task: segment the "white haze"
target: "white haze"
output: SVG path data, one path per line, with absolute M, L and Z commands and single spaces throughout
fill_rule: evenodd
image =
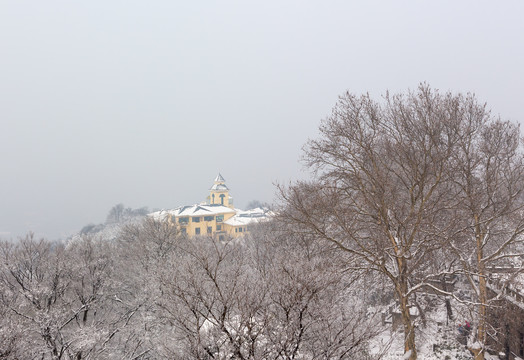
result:
M 103 222 L 109 209 L 119 202 L 131 207 L 166 208 L 203 201 L 219 170 L 226 179 L 237 206 L 244 207 L 250 200 L 273 201 L 275 191 L 273 183 L 306 177 L 299 159 L 304 141 L 315 136 L 319 121 L 329 113 L 339 94 L 347 90 L 357 93 L 369 91 L 376 97 L 386 90 L 404 91 L 424 81 L 441 90 L 473 92 L 503 118 L 521 122 L 524 116 L 521 100 L 524 89 L 524 3 L 520 1 L 452 1 L 430 2 L 406 1 L 144 1 L 7 1 L 0 2 L 0 238 L 14 238 L 30 230 L 50 238 L 64 237 L 88 223 Z

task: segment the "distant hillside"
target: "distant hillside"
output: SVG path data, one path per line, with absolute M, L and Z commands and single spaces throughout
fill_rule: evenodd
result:
M 127 207 L 127 208 L 122 204 L 118 204 L 111 208 L 106 218 L 105 223 L 95 224 L 92 223 L 85 226 L 77 233 L 68 238 L 73 241 L 85 235 L 93 235 L 104 240 L 114 240 L 123 226 L 127 225 L 140 223 L 147 215 L 150 212 L 148 207 L 143 207 L 135 209 Z

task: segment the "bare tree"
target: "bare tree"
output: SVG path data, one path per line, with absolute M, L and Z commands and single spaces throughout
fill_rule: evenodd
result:
M 65 295 L 68 286 L 67 271 L 64 260 L 64 248 L 58 245 L 53 248 L 53 244 L 44 240 L 37 240 L 33 238 L 33 234 L 29 234 L 12 247 L 3 247 L 5 252 L 3 256 L 5 260 L 1 275 L 4 283 L 12 296 L 16 297 L 16 301 L 12 301 L 9 309 L 17 315 L 18 323 L 24 327 L 29 335 L 25 343 L 25 348 L 32 353 L 40 353 L 45 354 L 54 359 L 60 359 L 66 354 L 72 339 L 68 336 L 65 329 L 80 309 L 72 309 L 71 314 L 62 310 L 67 303 Z
M 260 315 L 263 311 L 266 297 L 263 284 L 253 287 L 256 282 L 246 263 L 243 248 L 231 242 L 220 242 L 210 236 L 194 239 L 182 239 L 177 253 L 167 262 L 162 273 L 161 282 L 163 296 L 157 300 L 163 312 L 164 321 L 171 323 L 177 330 L 174 336 L 178 341 L 179 346 L 168 348 L 169 342 L 165 348 L 166 356 L 190 357 L 198 359 L 216 358 L 253 359 L 258 352 L 258 338 L 265 324 Z
M 121 203 L 119 203 L 111 208 L 106 218 L 106 224 L 115 223 L 120 223 L 123 219 L 125 211 L 125 206 Z
M 38 356 L 44 359 L 93 359 L 107 356 L 109 344 L 122 325 L 122 320 L 107 297 L 111 284 L 111 265 L 109 244 L 97 242 L 87 236 L 65 246 L 41 239 L 37 240 L 30 234 L 16 243 L 3 242 L 0 246 L 3 261 L 0 270 L 0 285 L 2 295 L 0 309 L 5 312 L 4 325 L 11 337 L 2 342 L 6 345 L 6 358 L 17 358 L 17 354 L 24 354 L 23 358 Z M 8 345 L 16 341 L 15 352 Z
M 351 301 L 357 290 L 334 263 L 333 258 L 313 249 L 317 244 L 305 244 L 292 234 L 277 232 L 271 223 L 265 223 L 253 229 L 248 237 L 239 242 L 232 239 L 224 242 L 211 237 L 202 237 L 194 239 L 180 239 L 176 251 L 164 263 L 160 280 L 162 296 L 157 299 L 159 320 L 169 330 L 163 338 L 162 357 L 188 357 L 200 359 L 297 359 L 307 357 L 314 359 L 358 357 L 365 360 L 369 339 L 377 334 L 376 319 L 365 312 L 365 308 L 357 305 L 357 301 Z
M 367 312 L 366 293 L 357 281 L 361 277 L 341 271 L 342 267 L 331 248 L 323 246 L 307 237 L 292 231 L 281 231 L 279 236 L 275 236 L 275 230 L 265 236 L 259 229 L 253 238 L 252 247 L 257 249 L 256 266 L 260 275 L 259 283 L 265 283 L 269 298 L 266 309 L 266 315 L 268 319 L 264 338 L 269 345 L 263 358 L 296 359 L 307 355 L 314 359 L 339 359 L 350 358 L 369 359 L 373 358 L 368 354 L 369 340 L 379 333 L 376 314 Z
M 475 347 L 476 359 L 484 359 L 488 322 L 488 308 L 494 295 L 490 296 L 488 290 L 490 274 L 498 267 L 504 267 L 506 272 L 512 268 L 517 269 L 513 260 L 524 253 L 524 161 L 522 143 L 518 125 L 493 118 L 484 106 L 473 104 L 459 130 L 462 137 L 460 144 L 452 155 L 452 160 L 454 167 L 450 169 L 457 187 L 457 218 L 463 220 L 450 245 L 458 257 L 471 286 L 478 300 L 478 311 L 476 340 L 482 345 Z
M 17 315 L 11 309 L 16 306 L 19 296 L 16 288 L 12 286 L 12 279 L 8 268 L 14 249 L 14 244 L 6 241 L 0 241 L 0 359 L 11 359 L 22 358 L 23 355 L 28 353 L 26 346 L 27 341 L 22 341 L 29 338 L 29 329 L 20 322 Z
M 118 308 L 120 304 L 114 302 L 113 264 L 112 255 L 114 251 L 114 244 L 93 237 L 85 235 L 70 243 L 66 247 L 64 255 L 66 259 L 68 287 L 66 297 L 70 305 L 76 309 L 75 314 L 67 328 L 73 339 L 67 351 L 69 358 L 80 359 L 94 359 L 108 356 L 111 352 L 111 346 L 115 341 L 115 336 L 125 324 Z M 69 311 L 66 307 L 65 311 Z
M 159 315 L 158 301 L 163 297 L 159 281 L 160 274 L 170 269 L 168 260 L 173 257 L 179 242 L 179 234 L 176 228 L 163 221 L 156 221 L 151 218 L 147 218 L 139 224 L 131 224 L 124 227 L 117 238 L 115 246 L 115 254 L 114 289 L 113 298 L 119 305 L 118 310 L 126 325 L 118 333 L 118 343 L 115 350 L 122 358 L 159 357 L 159 345 L 171 331 L 163 326 L 163 315 Z
M 449 267 L 433 268 L 434 258 L 440 255 L 456 225 L 452 205 L 456 204 L 455 196 L 458 191 L 454 186 L 450 172 L 451 158 L 461 140 L 460 126 L 471 113 L 475 100 L 450 93 L 442 95 L 422 84 L 417 91 L 396 95 L 385 94 L 383 105 L 374 101 L 367 95 L 358 97 L 347 93 L 340 97 L 330 116 L 321 123 L 319 139 L 309 141 L 305 148 L 305 163 L 314 170 L 317 177 L 313 182 L 302 182 L 281 191 L 286 206 L 281 213 L 284 220 L 306 233 L 329 242 L 346 255 L 347 267 L 355 270 L 368 269 L 384 276 L 394 288 L 403 323 L 405 352 L 411 360 L 417 358 L 414 325 L 410 310 L 413 294 L 423 288 L 434 287 L 435 281 L 449 273 Z

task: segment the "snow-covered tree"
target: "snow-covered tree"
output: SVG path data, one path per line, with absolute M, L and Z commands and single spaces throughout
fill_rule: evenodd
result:
M 240 240 L 219 241 L 214 237 L 186 238 L 170 224 L 147 218 L 143 223 L 126 225 L 114 241 L 85 235 L 76 238 L 65 245 L 35 239 L 31 234 L 15 243 L 0 242 L 0 354 L 2 358 L 79 359 L 117 358 L 134 359 L 159 358 L 297 359 L 302 358 L 344 358 L 377 359 L 367 354 L 369 340 L 380 331 L 376 318 L 367 312 L 364 288 L 353 276 L 341 271 L 339 261 L 318 243 L 281 227 L 277 222 L 268 222 L 255 226 L 249 235 Z
M 307 248 L 304 244 L 289 234 L 278 236 L 270 224 L 263 224 L 240 242 L 231 239 L 224 242 L 211 237 L 204 237 L 193 239 L 181 239 L 174 257 L 165 262 L 160 280 L 162 295 L 158 300 L 162 323 L 173 330 L 166 335 L 168 340 L 163 341 L 162 356 L 171 357 L 204 359 L 213 358 L 254 359 L 345 358 L 357 357 L 365 360 L 369 338 L 377 334 L 376 319 L 365 312 L 365 308 L 356 301 L 356 288 L 347 284 L 351 283 L 333 262 L 333 258 Z
M 463 208 L 463 190 L 456 185 L 465 170 L 456 155 L 464 148 L 468 148 L 465 126 L 478 117 L 479 105 L 474 97 L 448 93 L 442 94 L 422 83 L 416 91 L 395 95 L 386 94 L 382 103 L 372 100 L 369 95 L 357 96 L 347 93 L 340 97 L 330 116 L 321 123 L 319 139 L 310 140 L 305 147 L 305 163 L 314 170 L 315 178 L 312 182 L 302 182 L 281 191 L 286 206 L 281 212 L 282 217 L 298 231 L 328 242 L 345 254 L 348 268 L 372 270 L 386 278 L 394 288 L 404 327 L 405 351 L 410 360 L 417 359 L 414 325 L 411 315 L 413 295 L 419 290 L 431 288 L 435 291 L 441 291 L 435 283 L 458 268 L 452 266 L 453 257 L 448 246 L 461 227 L 461 219 L 457 217 Z M 493 147 L 505 144 L 505 159 L 501 151 L 498 160 L 485 158 L 493 167 L 514 171 L 514 160 L 507 151 L 516 147 L 516 142 L 500 136 L 501 127 L 490 128 L 483 126 L 481 131 L 487 138 L 484 146 Z M 519 230 L 502 234 L 501 228 L 491 230 L 507 240 L 518 235 Z M 504 210 L 507 216 L 519 217 L 518 208 L 511 205 Z M 513 181 L 510 196 L 516 196 L 521 190 Z M 494 250 L 491 257 L 504 257 L 500 251 Z M 480 232 L 481 243 L 487 238 Z M 488 225 L 484 219 L 478 225 Z M 489 174 L 492 178 L 496 171 Z

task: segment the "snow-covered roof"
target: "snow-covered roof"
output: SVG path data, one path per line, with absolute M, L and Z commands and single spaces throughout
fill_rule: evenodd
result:
M 167 217 L 171 215 L 170 210 L 162 210 L 151 213 L 149 213 L 148 216 L 157 221 L 164 221 Z
M 221 205 L 194 205 L 190 206 L 185 206 L 178 208 L 174 210 L 176 216 L 200 216 L 211 215 L 227 213 L 234 213 L 237 211 L 231 208 Z
M 224 184 L 217 184 L 215 183 L 211 188 L 210 190 L 215 190 L 224 191 L 229 190 L 227 186 Z
M 238 211 L 237 214 L 242 217 L 249 217 L 253 218 L 262 217 L 270 217 L 275 215 L 273 212 L 266 208 L 262 208 L 258 207 L 253 209 L 243 211 L 241 210 Z
M 215 179 L 214 180 L 214 184 L 210 189 L 210 190 L 221 191 L 225 191 L 229 190 L 227 186 L 225 184 L 225 180 L 220 173 L 219 173 Z
M 220 173 L 219 173 L 215 179 L 214 182 L 223 182 L 221 183 L 225 182 L 225 180 Z
M 179 208 L 168 210 L 163 210 L 159 211 L 149 214 L 149 216 L 155 219 L 160 221 L 165 220 L 167 216 L 209 216 L 228 213 L 234 213 L 237 211 L 226 206 L 218 205 L 210 205 L 194 204 L 196 205 L 177 207 Z
M 258 208 L 247 210 L 247 211 L 238 210 L 235 216 L 225 221 L 225 224 L 232 226 L 242 226 L 268 220 L 268 219 L 274 215 L 274 213 L 266 209 Z
M 242 226 L 250 224 L 256 222 L 257 222 L 261 219 L 249 218 L 242 218 L 236 215 L 231 218 L 225 221 L 224 223 L 231 226 Z
M 187 216 L 210 216 L 222 214 L 229 214 L 234 213 L 236 214 L 224 222 L 226 224 L 232 226 L 243 226 L 268 220 L 275 215 L 273 212 L 267 209 L 259 208 L 252 209 L 245 211 L 238 209 L 234 209 L 221 205 L 194 204 L 196 205 L 184 206 L 169 210 L 162 210 L 147 215 L 158 221 L 163 221 L 172 216 L 180 217 Z

